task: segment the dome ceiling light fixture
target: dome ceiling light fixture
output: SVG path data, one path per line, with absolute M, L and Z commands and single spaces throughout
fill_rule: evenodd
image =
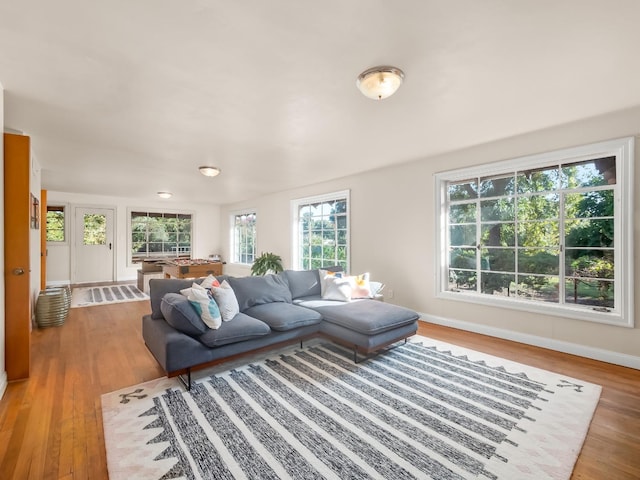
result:
M 221 172 L 221 169 L 217 167 L 213 166 L 200 166 L 199 169 L 200 173 L 205 176 L 210 177 L 214 177 L 218 176 Z
M 160 191 L 156 193 L 158 196 L 164 199 L 168 199 L 172 197 L 172 193 L 167 191 Z
M 403 82 L 404 76 L 404 72 L 398 68 L 390 66 L 378 66 L 366 70 L 358 76 L 356 84 L 359 89 L 366 97 L 377 100 L 384 99 L 394 94 Z

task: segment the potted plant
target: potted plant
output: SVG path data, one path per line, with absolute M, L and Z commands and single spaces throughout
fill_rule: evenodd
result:
M 251 268 L 251 274 L 254 276 L 262 276 L 268 273 L 272 273 L 276 274 L 283 271 L 282 260 L 280 256 L 269 252 L 263 252 L 260 256 L 255 259 Z

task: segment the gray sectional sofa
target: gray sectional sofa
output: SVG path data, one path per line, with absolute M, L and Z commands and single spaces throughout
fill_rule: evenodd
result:
M 207 327 L 180 291 L 191 286 L 194 280 L 171 279 L 150 279 L 151 314 L 142 317 L 142 333 L 146 345 L 168 376 L 179 376 L 188 389 L 191 384 L 191 371 L 240 354 L 275 345 L 300 341 L 321 335 L 353 349 L 354 361 L 358 361 L 358 354 L 370 354 L 416 333 L 419 315 L 412 310 L 372 299 L 362 299 L 346 302 L 322 299 L 319 270 L 299 271 L 288 270 L 280 274 L 261 277 L 218 277 L 220 282 L 226 279 L 235 294 L 240 312 L 230 321 L 225 321 L 215 330 Z

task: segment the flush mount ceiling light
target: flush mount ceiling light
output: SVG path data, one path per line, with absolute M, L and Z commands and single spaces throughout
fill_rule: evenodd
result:
M 159 191 L 161 192 L 157 192 L 157 195 L 162 198 L 167 199 L 172 197 L 172 193 L 171 192 L 163 191 Z
M 221 172 L 220 168 L 212 166 L 200 166 L 199 169 L 200 173 L 205 176 L 209 177 L 213 177 L 218 176 Z
M 394 94 L 403 82 L 404 76 L 404 72 L 396 67 L 388 66 L 379 66 L 368 69 L 360 74 L 357 79 L 357 85 L 359 89 L 366 97 L 377 100 L 386 98 Z

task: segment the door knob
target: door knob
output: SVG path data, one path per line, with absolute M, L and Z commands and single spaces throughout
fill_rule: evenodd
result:
M 23 268 L 16 268 L 13 270 L 13 274 L 16 275 L 23 275 L 25 273 Z

